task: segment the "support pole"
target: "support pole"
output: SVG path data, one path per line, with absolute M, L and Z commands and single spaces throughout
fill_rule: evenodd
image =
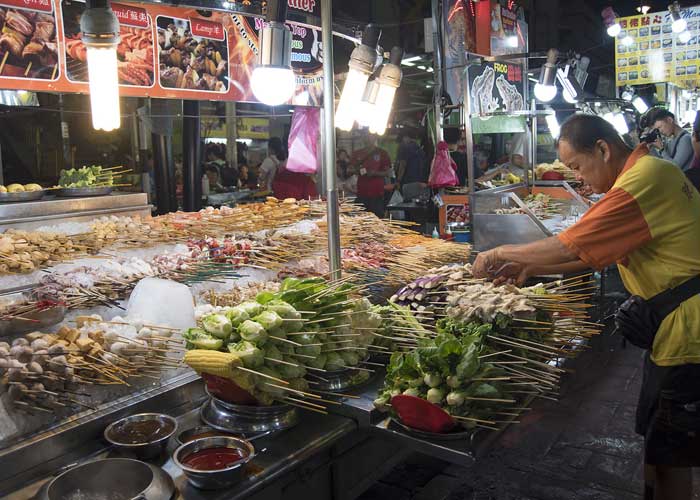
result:
M 332 0 L 321 0 L 322 35 L 324 55 L 323 65 L 324 107 L 323 133 L 324 159 L 323 165 L 326 182 L 327 204 L 328 252 L 331 275 L 331 279 L 336 280 L 341 278 L 341 258 L 339 209 L 335 167 L 336 163 L 334 112 L 334 80 L 333 49 L 332 14 Z
M 201 181 L 202 175 L 200 146 L 201 142 L 200 101 L 186 100 L 183 103 L 183 207 L 185 212 L 192 212 L 200 210 L 202 204 Z
M 538 141 L 537 134 L 537 107 L 536 100 L 534 97 L 531 101 L 530 141 L 529 148 L 529 164 L 525 172 L 525 182 L 530 194 L 535 183 L 535 169 L 537 162 L 537 145 Z M 530 183 L 529 176 L 530 171 L 532 175 L 532 183 Z

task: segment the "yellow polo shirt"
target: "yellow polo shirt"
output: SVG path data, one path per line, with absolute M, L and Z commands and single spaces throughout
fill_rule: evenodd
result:
M 700 273 L 700 195 L 677 166 L 648 154 L 648 148 L 643 144 L 633 152 L 611 190 L 599 202 L 594 205 L 578 223 L 559 235 L 560 241 L 592 268 L 600 269 L 617 262 L 623 283 L 630 293 L 648 299 L 667 289 L 675 287 Z M 700 362 L 700 296 L 694 296 L 667 316 L 660 326 L 653 344 L 652 359 L 659 366 L 669 366 Z

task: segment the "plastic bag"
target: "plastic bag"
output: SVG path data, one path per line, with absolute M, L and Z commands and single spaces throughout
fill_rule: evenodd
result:
M 437 151 L 432 163 L 429 179 L 429 184 L 431 188 L 437 189 L 450 186 L 455 186 L 460 183 L 456 174 L 457 166 L 453 159 L 450 157 L 448 146 L 446 142 L 442 141 L 437 144 Z
M 291 126 L 288 143 L 289 156 L 286 167 L 289 171 L 298 173 L 313 174 L 319 169 L 317 151 L 319 140 L 320 118 L 320 108 L 297 107 L 294 111 Z

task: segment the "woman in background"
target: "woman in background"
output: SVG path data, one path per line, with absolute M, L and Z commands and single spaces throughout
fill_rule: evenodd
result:
M 286 160 L 286 151 L 280 138 L 274 137 L 268 141 L 268 155 L 261 164 L 259 171 L 259 182 L 260 188 L 268 191 L 272 191 L 272 184 L 280 163 Z

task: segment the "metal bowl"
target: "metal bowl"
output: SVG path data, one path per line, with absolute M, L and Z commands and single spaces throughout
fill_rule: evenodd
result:
M 104 196 L 110 194 L 113 189 L 111 186 L 102 186 L 98 187 L 91 187 L 69 188 L 63 188 L 55 190 L 56 197 L 83 197 Z
M 28 191 L 8 193 L 6 192 L 0 193 L 0 203 L 11 203 L 32 201 L 36 201 L 42 199 L 46 193 L 46 190 L 39 190 L 35 191 Z
M 244 467 L 255 455 L 254 447 L 250 442 L 238 438 L 221 436 L 197 439 L 184 444 L 177 448 L 173 455 L 173 460 L 177 466 L 181 468 L 190 483 L 194 486 L 201 489 L 219 489 L 229 487 L 241 481 L 244 476 Z M 209 448 L 223 448 L 221 447 L 239 449 L 245 456 L 233 465 L 222 469 L 206 471 L 193 469 L 183 464 L 182 461 L 191 454 Z
M 291 428 L 297 424 L 299 420 L 298 412 L 296 408 L 289 405 L 256 406 L 237 405 L 212 397 L 201 407 L 200 416 L 205 425 L 221 431 L 247 435 L 247 436 Z
M 205 437 L 217 437 L 221 436 L 228 437 L 240 437 L 238 436 L 234 436 L 227 432 L 208 426 L 197 426 L 182 431 L 177 435 L 176 440 L 179 446 L 197 439 L 201 439 Z M 200 436 L 203 434 L 211 434 L 207 436 Z
M 40 500 L 75 500 L 82 499 L 101 500 L 169 500 L 175 491 L 175 487 L 172 478 L 161 469 L 157 467 L 136 460 L 123 458 L 113 458 L 90 462 L 76 466 L 57 476 L 42 489 L 37 496 Z
M 153 458 L 158 456 L 167 449 L 168 440 L 177 431 L 177 421 L 173 418 L 165 414 L 149 413 L 143 413 L 130 416 L 121 419 L 111 424 L 105 429 L 104 434 L 105 439 L 119 450 L 130 452 L 143 459 Z M 163 425 L 171 425 L 172 429 L 168 433 L 156 435 L 156 438 L 140 443 L 130 443 L 120 442 L 114 434 L 126 425 L 146 421 L 156 421 Z

